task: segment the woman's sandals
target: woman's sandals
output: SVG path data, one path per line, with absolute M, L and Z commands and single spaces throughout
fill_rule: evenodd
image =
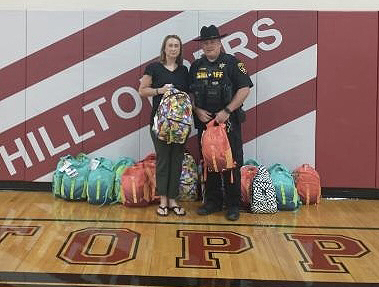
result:
M 169 212 L 170 211 L 171 211 L 176 215 L 178 216 L 182 216 L 186 215 L 186 211 L 185 210 L 182 206 L 178 205 L 173 206 L 171 207 L 159 205 L 156 211 L 157 215 L 162 216 L 168 216 Z
M 173 206 L 169 208 L 169 210 L 174 212 L 175 214 L 175 215 L 179 216 L 183 216 L 186 215 L 186 211 L 185 210 L 182 206 L 178 205 L 174 206 Z
M 163 206 L 159 205 L 156 211 L 156 213 L 160 216 L 168 216 L 169 210 L 168 211 L 168 206 Z

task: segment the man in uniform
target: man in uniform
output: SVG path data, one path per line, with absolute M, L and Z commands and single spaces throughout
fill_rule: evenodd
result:
M 213 25 L 201 27 L 200 37 L 194 41 L 200 41 L 204 54 L 201 58 L 197 60 L 191 65 L 190 72 L 191 91 L 195 99 L 194 105 L 195 119 L 195 126 L 198 130 L 198 137 L 200 141 L 206 123 L 215 118 L 216 123 L 226 123 L 228 136 L 232 152 L 233 158 L 236 163 L 236 167 L 231 171 L 224 172 L 224 177 L 221 173 L 209 172 L 207 178 L 205 185 L 205 204 L 200 207 L 196 212 L 200 215 L 208 215 L 222 210 L 224 203 L 227 209 L 225 215 L 228 220 L 238 220 L 241 193 L 240 186 L 241 179 L 240 168 L 243 164 L 243 154 L 241 130 L 241 124 L 244 120 L 244 113 L 241 107 L 243 103 L 249 94 L 250 89 L 253 85 L 249 76 L 243 63 L 233 56 L 225 53 L 221 51 L 221 38 L 227 35 L 220 35 L 218 29 Z M 222 186 L 224 182 L 225 195 L 223 197 Z M 233 182 L 231 179 L 230 172 L 233 172 Z

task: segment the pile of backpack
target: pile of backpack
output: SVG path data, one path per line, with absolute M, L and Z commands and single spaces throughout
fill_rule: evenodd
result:
M 70 201 L 87 201 L 88 203 L 100 205 L 120 203 L 128 207 L 140 207 L 159 202 L 159 197 L 156 193 L 156 180 L 155 176 L 156 154 L 150 154 L 142 160 L 137 162 L 129 157 L 122 157 L 114 163 L 109 159 L 102 157 L 90 158 L 82 153 L 75 157 L 70 155 L 61 158 L 53 175 L 52 192 L 54 196 Z M 275 213 L 281 210 L 296 210 L 303 204 L 316 204 L 320 203 L 321 191 L 320 179 L 316 170 L 310 164 L 304 164 L 291 172 L 283 164 L 275 164 L 268 168 L 252 160 L 248 160 L 241 168 L 241 207 L 253 213 Z M 197 165 L 191 154 L 185 151 L 181 174 L 178 201 L 194 201 L 204 198 L 204 174 L 202 164 Z
M 275 213 L 279 210 L 297 210 L 303 204 L 315 204 L 319 203 L 321 195 L 321 187 L 319 175 L 312 166 L 305 164 L 291 172 L 283 164 L 275 164 L 268 168 L 254 160 L 248 160 L 241 168 L 241 207 L 255 213 Z M 207 171 L 216 172 L 232 171 L 236 164 L 234 161 L 227 133 L 227 125 L 224 123 L 217 123 L 214 119 L 206 124 L 206 128 L 201 137 L 201 142 L 203 161 L 203 178 L 201 178 L 201 183 L 206 182 Z M 230 182 L 233 183 L 233 172 L 230 172 Z
M 254 160 L 248 160 L 241 168 L 241 203 L 242 207 L 253 213 L 275 213 L 282 210 L 288 210 L 292 211 L 296 210 L 303 204 L 307 205 L 312 204 L 319 204 L 321 196 L 321 189 L 320 178 L 316 170 L 310 164 L 304 164 L 297 168 L 291 173 L 284 165 L 277 163 L 268 168 L 263 165 L 258 163 Z
M 142 160 L 138 162 L 129 157 L 123 157 L 114 163 L 109 159 L 102 157 L 90 158 L 86 155 L 82 153 L 75 157 L 70 155 L 62 157 L 57 164 L 57 167 L 53 175 L 52 188 L 52 192 L 55 197 L 61 198 L 70 201 L 87 201 L 88 203 L 100 205 L 119 203 L 129 207 L 140 207 L 159 202 L 159 197 L 156 193 L 156 180 L 155 176 L 156 154 L 150 154 Z M 179 200 L 184 201 L 194 201 L 198 199 L 198 181 L 197 166 L 192 156 L 186 152 L 184 157 L 180 182 Z

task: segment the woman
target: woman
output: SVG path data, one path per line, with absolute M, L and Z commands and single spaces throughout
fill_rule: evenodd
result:
M 185 210 L 176 201 L 176 197 L 178 196 L 181 172 L 184 155 L 184 144 L 173 143 L 169 144 L 158 139 L 152 131 L 153 120 L 163 94 L 172 87 L 182 91 L 188 92 L 189 79 L 188 70 L 183 64 L 182 51 L 182 43 L 180 39 L 177 35 L 167 35 L 163 41 L 159 61 L 149 64 L 146 68 L 140 84 L 139 91 L 141 97 L 153 97 L 153 104 L 150 121 L 150 130 L 157 157 L 156 171 L 157 187 L 157 193 L 160 197 L 160 204 L 157 210 L 157 214 L 161 216 L 167 216 L 170 210 L 177 215 L 182 216 L 186 214 Z

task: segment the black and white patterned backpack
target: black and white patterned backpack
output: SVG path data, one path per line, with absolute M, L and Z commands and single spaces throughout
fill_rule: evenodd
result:
M 276 213 L 278 210 L 277 205 L 275 188 L 269 173 L 266 167 L 259 164 L 257 173 L 253 180 L 251 187 L 251 196 L 250 200 L 251 204 L 250 208 L 252 213 Z

